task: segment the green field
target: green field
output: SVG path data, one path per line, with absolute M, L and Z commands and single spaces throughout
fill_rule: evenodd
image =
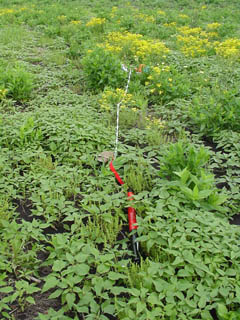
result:
M 0 319 L 31 320 L 109 320 L 192 320 L 199 319 L 240 320 L 240 225 L 239 205 L 240 177 L 240 2 L 236 0 L 141 0 L 129 1 L 91 0 L 0 0 Z M 131 245 L 132 234 L 128 230 L 128 214 L 129 200 L 126 195 L 129 190 L 133 191 L 134 197 L 130 204 L 136 209 L 138 229 L 134 232 L 140 246 L 141 261 L 136 264 Z M 117 105 L 120 109 L 118 154 L 113 163 L 125 183 L 119 186 L 107 162 L 101 162 L 102 152 L 115 150 Z

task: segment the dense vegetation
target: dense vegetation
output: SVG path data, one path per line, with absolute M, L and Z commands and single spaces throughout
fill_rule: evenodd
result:
M 240 117 L 240 4 L 238 0 L 112 1 L 58 0 L 2 0 L 0 4 L 0 277 L 0 319 L 48 320 L 83 319 L 149 320 L 240 319 L 240 228 L 232 223 L 239 219 Z M 125 193 L 130 189 L 135 193 L 133 204 L 136 210 L 138 226 L 137 234 L 142 259 L 139 264 L 134 263 L 129 237 L 126 208 L 130 205 Z M 102 151 L 115 151 L 116 106 L 121 100 L 118 156 L 113 162 L 126 184 L 118 186 L 107 164 L 97 161 Z M 130 75 L 130 81 L 127 94 L 125 88 Z

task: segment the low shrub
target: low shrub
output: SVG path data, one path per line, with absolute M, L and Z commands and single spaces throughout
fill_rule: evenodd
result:
M 18 65 L 12 66 L 14 67 L 8 66 L 6 69 L 2 67 L 0 69 L 0 87 L 4 88 L 6 91 L 6 97 L 9 97 L 19 102 L 23 102 L 29 99 L 30 98 L 33 87 L 33 77 L 29 72 L 25 71 L 23 67 Z
M 84 76 L 86 81 L 87 87 L 95 92 L 98 92 L 102 90 L 107 86 L 114 88 L 120 88 L 124 86 L 127 78 L 126 74 L 121 68 L 121 63 L 119 59 L 114 56 L 110 53 L 101 48 L 97 47 L 93 50 L 89 50 L 88 54 L 82 59 L 82 63 Z

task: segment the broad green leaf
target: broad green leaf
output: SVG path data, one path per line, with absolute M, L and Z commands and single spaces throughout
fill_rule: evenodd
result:
M 78 271 L 78 275 L 83 276 L 83 275 L 87 275 L 89 273 L 90 267 L 86 264 L 79 264 L 77 269 Z
M 9 286 L 1 288 L 0 287 L 0 292 L 3 293 L 9 293 L 13 291 L 13 288 Z
M 137 307 L 136 305 L 137 310 L 136 311 L 136 315 L 137 315 L 143 311 L 144 309 L 145 307 L 146 309 L 146 306 L 144 302 L 140 301 L 138 302 L 137 303 Z
M 101 308 L 103 312 L 108 314 L 113 315 L 115 311 L 115 308 L 113 304 L 111 304 L 111 301 L 107 300 L 109 301 L 105 301 L 101 306 Z
M 217 312 L 219 316 L 224 318 L 228 315 L 228 311 L 225 305 L 221 304 L 217 304 Z
M 173 266 L 176 265 L 182 264 L 184 261 L 181 257 L 177 256 L 176 258 L 172 263 Z
M 147 301 L 147 302 L 152 304 L 153 305 L 158 305 L 159 303 L 159 298 L 157 294 L 156 293 L 152 293 L 148 296 Z
M 35 304 L 35 301 L 33 297 L 29 296 L 26 298 L 26 301 L 31 304 Z
M 206 305 L 207 301 L 207 298 L 205 296 L 201 296 L 199 302 L 198 301 L 198 306 L 200 309 L 204 309 Z
M 54 299 L 60 296 L 63 291 L 64 290 L 58 289 L 54 291 L 48 298 L 50 299 Z
M 42 293 L 43 293 L 55 287 L 59 284 L 59 280 L 55 277 L 53 276 L 49 276 L 46 281 L 42 289 Z
M 140 290 L 134 288 L 130 288 L 132 289 L 129 289 L 129 293 L 132 294 L 132 295 L 138 297 L 136 296 L 140 296 Z
M 67 293 L 66 298 L 66 299 L 69 309 L 71 309 L 75 301 L 76 297 L 75 293 Z
M 114 280 L 124 279 L 128 277 L 127 276 L 116 272 L 111 272 L 113 271 L 109 272 L 108 277 L 109 279 Z
M 110 269 L 110 267 L 105 265 L 106 264 L 100 264 L 99 266 L 98 264 L 97 271 L 99 273 L 105 273 L 109 271 Z

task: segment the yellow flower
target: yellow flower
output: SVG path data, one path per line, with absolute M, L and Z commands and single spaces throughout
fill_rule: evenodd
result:
M 112 32 L 108 34 L 106 42 L 102 46 L 108 51 L 116 52 L 125 56 L 129 56 L 133 58 L 138 61 L 146 58 L 147 57 L 158 56 L 156 57 L 162 56 L 170 51 L 163 42 L 156 40 L 147 40 L 142 38 L 144 37 L 140 34 L 135 34 L 128 32 Z
M 178 16 L 183 19 L 185 19 L 189 18 L 189 16 L 185 14 L 179 14 Z
M 217 54 L 226 58 L 230 58 L 239 57 L 240 55 L 240 39 L 235 38 L 231 38 L 221 42 L 222 43 L 216 41 L 215 44 L 215 49 Z
M 155 22 L 155 18 L 152 16 L 141 13 L 138 14 L 134 17 L 137 19 L 138 19 L 142 20 L 146 22 L 150 22 L 153 23 Z
M 61 21 L 66 19 L 66 16 L 65 15 L 61 15 L 56 18 Z
M 160 10 L 159 11 L 158 9 L 157 14 L 162 15 L 166 15 L 166 13 L 164 11 Z
M 218 28 L 222 25 L 220 23 L 214 22 L 216 23 L 212 23 L 207 25 L 207 29 L 213 30 Z
M 0 12 L 0 17 L 2 15 L 14 13 L 16 11 L 13 9 L 4 8 L 6 9 L 1 9 Z
M 146 80 L 145 85 L 149 85 L 149 82 L 147 81 Z
M 106 20 L 105 18 L 93 18 L 85 25 L 88 27 L 100 26 L 104 24 L 105 24 Z
M 82 24 L 81 23 L 81 21 L 79 20 L 73 20 L 69 23 L 76 25 Z
M 164 23 L 164 26 L 167 27 L 175 27 L 176 26 L 176 22 L 172 22 L 170 23 Z
M 172 78 L 169 78 L 168 81 L 171 82 L 172 82 Z

